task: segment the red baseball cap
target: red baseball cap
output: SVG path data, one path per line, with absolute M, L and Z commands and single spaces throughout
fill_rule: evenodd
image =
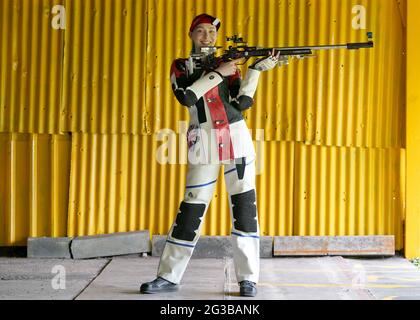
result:
M 193 20 L 190 27 L 190 32 L 194 32 L 193 31 L 199 24 L 206 23 L 211 24 L 215 26 L 217 31 L 220 28 L 221 24 L 220 20 L 219 19 L 207 14 L 201 14 L 197 16 L 193 19 Z

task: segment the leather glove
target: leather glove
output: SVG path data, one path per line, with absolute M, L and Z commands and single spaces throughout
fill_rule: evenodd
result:
M 277 65 L 279 61 L 278 59 L 279 55 L 277 56 L 269 55 L 271 56 L 264 57 L 257 60 L 248 68 L 254 69 L 260 71 L 267 71 L 273 69 Z

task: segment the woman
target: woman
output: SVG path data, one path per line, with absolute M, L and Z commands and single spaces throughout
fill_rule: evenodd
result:
M 188 168 L 186 190 L 175 221 L 170 229 L 160 261 L 156 280 L 141 285 L 140 293 L 152 293 L 176 291 L 198 240 L 204 216 L 211 200 L 221 164 L 224 164 L 226 187 L 229 194 L 230 210 L 232 222 L 231 238 L 233 247 L 235 272 L 242 296 L 255 296 L 257 291 L 256 286 L 259 276 L 259 229 L 256 204 L 255 179 L 255 152 L 250 133 L 242 115 L 243 111 L 251 107 L 261 71 L 269 70 L 275 67 L 279 57 L 272 55 L 256 61 L 249 69 L 243 81 L 236 65 L 237 61 L 224 62 L 217 58 L 214 67 L 210 72 L 194 68 L 189 59 L 176 59 L 171 66 L 171 80 L 173 92 L 180 103 L 188 108 L 190 115 L 190 126 L 187 134 L 188 146 Z M 201 53 L 203 47 L 211 47 L 215 45 L 220 24 L 220 20 L 204 13 L 194 18 L 191 25 L 189 35 L 193 43 L 192 53 Z

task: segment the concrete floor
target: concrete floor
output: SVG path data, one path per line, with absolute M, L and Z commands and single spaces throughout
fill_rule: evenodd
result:
M 407 260 L 400 257 L 363 259 L 336 257 L 285 258 L 261 259 L 260 281 L 258 285 L 258 295 L 254 298 L 244 298 L 239 296 L 232 259 L 191 259 L 178 292 L 172 293 L 147 295 L 139 294 L 139 287 L 142 282 L 154 280 L 159 260 L 154 257 L 125 256 L 108 259 L 76 260 L 60 259 L 0 258 L 0 300 L 11 299 L 60 299 L 101 300 L 105 299 L 128 300 L 281 300 L 396 300 L 420 300 L 420 270 Z M 54 266 L 61 266 L 59 270 L 64 270 L 65 288 L 53 289 L 53 281 L 57 282 L 57 273 L 52 273 Z

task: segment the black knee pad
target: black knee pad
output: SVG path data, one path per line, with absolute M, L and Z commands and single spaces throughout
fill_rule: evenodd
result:
M 232 209 L 234 220 L 235 218 L 234 225 L 235 229 L 240 231 L 247 232 L 257 232 L 257 223 L 256 216 L 257 212 L 255 203 L 256 201 L 256 197 L 255 190 L 251 190 L 244 193 L 231 196 Z
M 205 208 L 205 204 L 193 204 L 182 202 L 181 201 L 180 210 L 176 218 L 176 226 L 174 226 L 172 233 L 172 237 L 180 240 L 193 241 L 196 235 L 195 231 L 199 228 L 201 222 L 200 218 L 204 215 Z

